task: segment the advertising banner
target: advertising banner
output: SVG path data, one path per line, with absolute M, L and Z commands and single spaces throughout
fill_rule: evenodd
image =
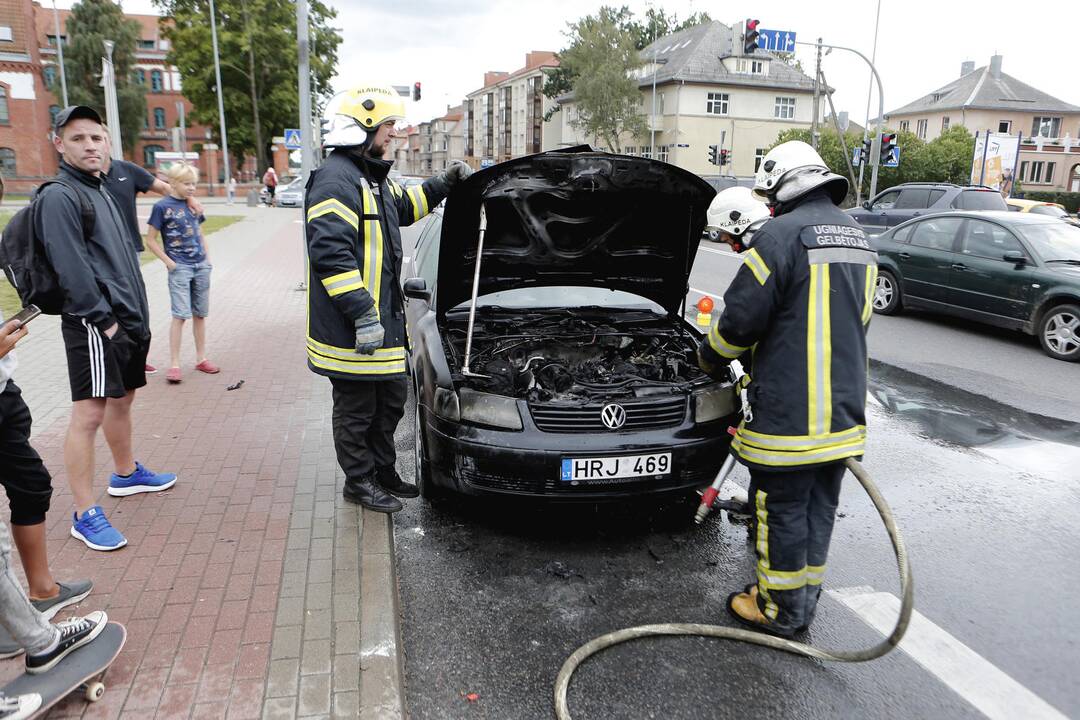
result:
M 988 132 L 976 134 L 975 147 L 971 177 L 971 184 L 988 186 L 1000 191 L 1007 197 L 1011 192 L 1016 170 L 1021 136 Z

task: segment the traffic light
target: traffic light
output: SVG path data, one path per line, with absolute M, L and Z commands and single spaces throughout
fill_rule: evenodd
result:
M 727 165 L 729 161 L 730 151 L 723 148 L 720 152 L 719 165 L 722 166 Z
M 863 141 L 860 159 L 860 164 L 868 164 L 871 156 L 872 144 L 872 140 L 868 138 Z
M 896 149 L 897 145 L 896 141 L 897 137 L 896 133 L 882 133 L 881 135 L 879 164 L 884 165 L 889 162 L 892 152 Z
M 715 165 L 719 165 L 718 145 L 709 145 L 709 163 Z
M 743 45 L 743 50 L 745 55 L 752 55 L 758 47 L 758 41 L 759 33 L 757 29 L 760 22 L 756 19 L 747 19 L 744 24 Z
M 421 83 L 416 81 L 413 85 L 412 96 L 413 101 L 419 101 L 421 98 Z

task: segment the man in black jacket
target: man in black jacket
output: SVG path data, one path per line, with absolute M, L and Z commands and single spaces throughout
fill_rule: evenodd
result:
M 156 474 L 134 460 L 131 439 L 131 406 L 136 389 L 145 385 L 145 362 L 150 340 L 147 299 L 138 257 L 122 212 L 101 181 L 101 172 L 107 150 L 105 132 L 99 114 L 87 106 L 69 106 L 55 116 L 54 148 L 63 156 L 58 177 L 65 183 L 48 185 L 41 194 L 35 219 L 36 231 L 65 292 L 62 321 L 73 407 L 63 453 L 76 508 L 71 534 L 95 550 L 114 550 L 126 545 L 126 538 L 109 523 L 93 492 L 94 446 L 98 428 L 103 429 L 116 466 L 108 488 L 109 495 L 120 496 L 165 490 L 177 482 L 174 474 Z M 87 232 L 80 207 L 89 200 L 95 215 L 92 231 Z
M 789 636 L 806 628 L 813 618 L 820 592 L 846 458 L 864 454 L 867 357 L 865 333 L 870 319 L 878 259 L 860 225 L 837 207 L 847 193 L 847 180 L 830 172 L 816 152 L 806 143 L 791 141 L 775 147 L 764 157 L 755 180 L 754 194 L 769 203 L 774 215 L 756 234 L 742 266 L 724 296 L 724 313 L 698 350 L 704 370 L 712 371 L 752 350 L 749 392 L 751 411 L 737 429 L 731 448 L 751 472 L 755 518 L 756 583 L 728 598 L 728 609 L 736 620 L 774 635 Z

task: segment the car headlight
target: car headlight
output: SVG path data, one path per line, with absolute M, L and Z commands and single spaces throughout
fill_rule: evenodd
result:
M 437 387 L 434 394 L 434 405 L 433 409 L 436 415 L 445 419 L 457 422 L 461 419 L 459 400 L 457 395 L 453 390 L 440 387 Z
M 516 400 L 510 397 L 475 391 L 467 388 L 462 388 L 459 394 L 460 400 L 460 417 L 462 421 L 499 428 L 514 430 L 521 430 L 523 426 Z
M 708 422 L 732 415 L 736 412 L 737 401 L 735 388 L 729 383 L 711 385 L 694 393 L 695 421 L 699 423 Z

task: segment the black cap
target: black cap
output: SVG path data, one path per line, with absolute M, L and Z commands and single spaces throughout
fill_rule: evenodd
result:
M 59 132 L 61 128 L 71 121 L 77 119 L 90 119 L 100 124 L 103 124 L 101 117 L 94 109 L 88 106 L 80 105 L 73 105 L 65 108 L 56 114 L 54 125 L 54 132 Z

